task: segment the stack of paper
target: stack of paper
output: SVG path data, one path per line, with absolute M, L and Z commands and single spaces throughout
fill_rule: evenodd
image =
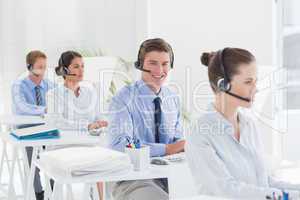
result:
M 126 173 L 133 168 L 132 167 L 130 160 L 127 154 L 105 148 L 99 147 L 71 147 L 73 148 L 68 148 L 45 152 L 40 154 L 40 162 L 47 166 L 47 170 L 57 173 L 61 175 L 74 177 L 87 175 L 96 174 L 103 176 L 118 175 L 124 173 Z
M 59 136 L 59 130 L 55 128 L 50 127 L 46 125 L 39 125 L 41 126 L 36 126 L 27 128 L 17 129 L 12 131 L 11 134 L 11 135 L 20 140 L 30 140 L 47 139 L 58 138 Z

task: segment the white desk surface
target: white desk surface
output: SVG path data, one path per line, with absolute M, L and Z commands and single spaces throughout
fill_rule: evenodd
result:
M 175 200 L 183 200 L 187 199 L 198 200 L 225 200 L 224 198 L 216 197 L 212 197 L 204 195 L 197 195 L 195 188 L 190 176 L 190 173 L 187 168 L 187 164 L 185 161 L 178 163 L 172 163 L 169 165 L 161 165 L 163 166 L 155 165 L 151 165 L 150 169 L 142 171 L 135 171 L 131 170 L 130 172 L 124 174 L 112 176 L 100 176 L 96 174 L 90 176 L 76 177 L 70 177 L 68 178 L 52 171 L 43 163 L 36 161 L 35 164 L 39 169 L 49 177 L 62 184 L 83 183 L 92 183 L 102 181 L 106 182 L 126 180 L 138 180 L 147 179 L 164 178 L 168 178 L 169 182 L 170 199 Z
M 295 167 L 280 169 L 276 170 L 273 174 L 272 177 L 278 180 L 286 182 L 293 184 L 296 190 L 300 190 L 300 167 L 298 166 L 299 167 Z
M 10 125 L 25 124 L 43 123 L 45 123 L 45 119 L 39 116 L 34 116 L 20 115 L 16 115 L 10 114 L 12 115 L 0 115 L 0 124 Z
M 198 195 L 196 196 L 192 196 L 184 198 L 171 198 L 171 200 L 232 200 L 234 199 L 230 199 L 222 197 L 209 196 L 205 195 Z
M 124 173 L 116 175 L 103 176 L 95 174 L 91 175 L 82 176 L 74 177 L 67 177 L 52 170 L 50 168 L 46 163 L 42 163 L 41 161 L 37 160 L 35 163 L 36 166 L 49 177 L 62 184 L 83 183 L 93 183 L 101 181 L 106 182 L 116 181 L 129 180 L 139 180 L 146 179 L 167 178 L 169 175 L 169 166 L 163 166 L 151 165 L 149 169 L 148 170 L 138 171 L 131 170 L 127 173 Z
M 3 140 L 12 145 L 20 147 L 24 147 L 33 146 L 31 147 L 40 146 L 45 146 L 66 145 L 76 145 L 76 144 L 80 145 L 91 144 L 100 145 L 104 145 L 105 141 L 104 134 L 100 136 L 90 136 L 88 132 L 68 131 L 60 131 L 60 138 L 51 139 L 31 140 L 18 140 L 7 132 L 0 133 L 0 136 Z
M 179 200 L 183 200 L 187 199 L 192 200 L 210 200 L 225 199 L 223 198 L 206 196 L 197 194 L 192 178 L 192 177 L 186 162 L 178 163 L 172 163 L 171 165 L 161 166 L 151 165 L 150 169 L 146 171 L 131 171 L 128 173 L 116 176 L 100 177 L 96 175 L 82 177 L 70 178 L 63 177 L 49 171 L 50 170 L 45 170 L 47 166 L 42 165 L 38 160 L 34 163 L 45 173 L 56 181 L 64 184 L 80 182 L 80 183 L 87 182 L 85 183 L 100 181 L 109 181 L 132 180 L 150 179 L 168 177 L 170 185 L 170 199 Z M 46 146 L 80 144 L 82 145 L 87 144 L 103 145 L 105 141 L 103 136 L 90 136 L 87 132 L 65 131 L 61 131 L 60 138 L 55 139 L 35 140 L 26 140 L 22 141 L 18 140 L 6 132 L 4 133 L 0 133 L 1 138 L 12 145 L 21 147 L 34 146 L 32 147 Z M 18 124 L 22 124 L 45 123 L 45 119 L 41 117 L 37 116 L 7 115 L 0 115 L 0 124 L 14 125 Z M 285 173 L 282 172 L 276 175 L 286 177 L 288 172 L 284 171 Z M 294 171 L 290 176 L 295 177 Z M 300 169 L 298 169 L 299 174 L 300 176 Z

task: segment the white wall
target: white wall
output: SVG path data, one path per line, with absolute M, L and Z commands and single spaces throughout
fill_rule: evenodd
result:
M 33 49 L 39 49 L 45 52 L 48 57 L 48 65 L 52 67 L 56 66 L 60 54 L 64 51 L 70 49 L 88 49 L 92 50 L 101 48 L 109 55 L 119 56 L 131 60 L 136 57 L 136 41 L 135 0 L 125 0 L 121 1 L 115 0 L 90 0 L 86 1 L 80 0 L 53 0 L 49 1 L 29 0 L 24 1 L 10 0 L 1 0 L 0 13 L 1 17 L 0 30 L 0 37 L 1 45 L 0 49 L 1 55 L 0 59 L 1 85 L 3 93 L 0 94 L 1 104 L 1 112 L 10 112 L 10 87 L 13 81 L 26 70 L 25 59 L 26 54 Z
M 212 51 L 228 46 L 247 48 L 255 54 L 260 65 L 272 65 L 273 60 L 272 7 L 272 1 L 254 0 L 250 1 L 230 0 L 223 1 L 213 0 L 132 0 L 55 0 L 49 1 L 29 0 L 25 1 L 9 0 L 2 0 L 0 10 L 1 19 L 0 28 L 1 75 L 4 91 L 0 96 L 6 105 L 10 104 L 10 94 L 9 87 L 11 83 L 21 72 L 25 71 L 25 54 L 32 49 L 40 49 L 46 52 L 49 58 L 49 66 L 55 66 L 60 53 L 64 50 L 72 48 L 103 49 L 107 54 L 119 56 L 129 60 L 135 60 L 139 43 L 148 37 L 163 37 L 172 44 L 175 54 L 175 69 L 172 73 L 172 81 L 177 85 L 184 104 L 188 111 L 194 111 L 198 113 L 206 107 L 208 100 L 212 97 L 207 80 L 207 69 L 200 65 L 200 54 L 204 51 Z M 7 111 L 9 107 L 1 103 L 3 110 Z M 198 93 L 199 99 L 192 99 Z
M 207 69 L 200 64 L 200 56 L 203 51 L 214 51 L 227 46 L 244 48 L 250 50 L 257 58 L 259 65 L 267 66 L 273 64 L 273 25 L 272 12 L 273 8 L 272 1 L 268 1 L 254 0 L 250 1 L 230 0 L 223 1 L 215 0 L 166 0 L 162 1 L 156 0 L 149 0 L 149 32 L 149 37 L 161 37 L 166 39 L 172 46 L 175 53 L 175 69 L 173 72 L 172 78 L 177 84 L 181 88 L 183 101 L 188 111 L 199 113 L 206 108 L 207 104 L 210 100 L 211 94 L 207 79 Z M 271 125 L 262 123 L 262 132 L 268 152 L 271 152 L 272 146 L 271 137 L 272 132 Z M 266 103 L 266 99 L 262 99 L 261 103 L 258 98 L 258 105 L 264 109 L 264 112 L 272 112 L 272 104 Z M 200 96 L 198 100 L 194 101 L 192 97 L 195 93 Z M 267 102 L 272 102 L 270 94 L 267 100 Z
M 156 0 L 151 0 L 150 7 L 151 12 L 150 37 L 162 37 L 169 41 L 172 45 L 176 55 L 175 63 L 177 68 L 174 72 L 178 81 L 183 81 L 181 75 L 186 66 L 191 66 L 193 83 L 203 79 L 207 77 L 206 69 L 200 65 L 200 56 L 202 52 L 217 50 L 226 46 L 246 48 L 252 52 L 257 58 L 260 65 L 272 65 L 273 38 L 272 37 L 272 4 L 268 1 L 254 0 L 250 1 L 228 0 L 224 1 L 212 0 L 208 1 L 204 0 L 189 0 L 185 1 L 179 0 L 166 0 L 162 1 Z
M 0 75 L 1 79 L 0 90 L 1 88 L 0 99 L 1 99 L 0 110 L 2 112 L 9 110 L 9 105 L 5 104 L 9 98 L 9 92 L 10 80 L 15 77 L 16 77 L 19 72 L 18 69 L 20 67 L 25 67 L 24 60 L 24 51 L 26 44 L 26 39 L 25 41 L 26 34 L 25 30 L 25 25 L 22 21 L 24 20 L 23 16 L 19 13 L 24 13 L 25 9 L 25 2 L 21 1 L 12 0 L 10 1 L 0 1 L 0 13 L 1 17 L 0 26 L 1 33 L 0 37 L 1 45 L 1 70 L 0 68 L 1 73 Z

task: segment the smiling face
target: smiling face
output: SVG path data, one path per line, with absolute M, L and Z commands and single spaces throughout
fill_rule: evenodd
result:
M 231 83 L 231 88 L 230 92 L 231 92 L 240 96 L 251 99 L 251 102 L 248 102 L 240 100 L 234 97 L 228 96 L 228 100 L 232 102 L 234 105 L 247 108 L 251 107 L 255 98 L 255 95 L 257 91 L 256 87 L 257 77 L 257 67 L 255 62 L 252 62 L 248 64 L 241 64 L 238 68 L 238 73 L 234 75 L 233 76 L 230 83 Z
M 31 74 L 33 74 L 33 73 L 41 78 L 43 78 L 44 74 L 45 74 L 47 62 L 46 63 L 46 58 L 45 58 L 39 57 L 41 58 L 37 58 L 33 65 Z
M 151 87 L 156 94 L 160 89 L 164 83 L 167 77 L 171 67 L 170 66 L 171 61 L 170 60 L 170 54 L 166 52 L 162 51 L 151 51 L 147 53 L 146 52 L 143 64 L 143 69 L 150 71 L 151 72 L 142 72 L 142 77 L 143 81 Z
M 83 80 L 84 70 L 84 66 L 83 59 L 80 57 L 74 57 L 71 62 L 71 63 L 68 67 L 68 68 L 70 72 L 71 76 L 66 76 L 66 80 L 79 82 Z

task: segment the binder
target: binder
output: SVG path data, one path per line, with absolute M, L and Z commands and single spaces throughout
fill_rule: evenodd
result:
M 39 125 L 41 126 L 36 126 L 32 127 L 19 129 L 13 130 L 10 134 L 14 137 L 19 140 L 31 140 L 50 139 L 54 139 L 59 138 L 60 134 L 58 129 L 50 127 L 46 125 Z

